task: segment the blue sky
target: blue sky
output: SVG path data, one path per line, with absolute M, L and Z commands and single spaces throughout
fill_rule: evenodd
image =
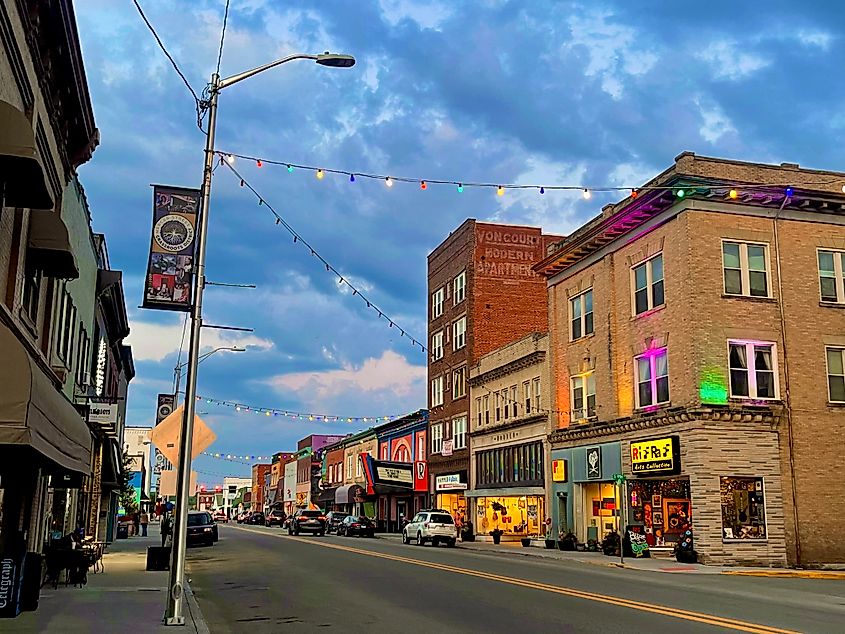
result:
M 327 69 L 305 61 L 288 64 L 226 90 L 220 100 L 217 149 L 303 164 L 421 178 L 536 184 L 638 185 L 665 168 L 680 151 L 841 170 L 843 44 L 838 2 L 741 3 L 713 0 L 691 12 L 683 3 L 636 0 L 568 2 L 377 0 L 308 2 L 260 0 L 232 0 L 221 73 L 224 77 L 295 52 L 345 52 L 359 60 L 350 70 Z M 214 179 L 208 249 L 209 280 L 258 285 L 257 290 L 210 288 L 205 295 L 206 322 L 255 328 L 254 334 L 233 336 L 206 330 L 202 346 L 245 345 L 247 353 L 215 355 L 202 365 L 197 393 L 250 404 L 306 412 L 368 416 L 404 413 L 426 406 L 425 355 L 370 311 L 285 232 L 226 169 L 218 169 Z M 91 162 L 80 169 L 96 230 L 106 233 L 113 267 L 123 269 L 137 373 L 130 392 L 128 425 L 152 424 L 156 393 L 169 391 L 182 331 L 181 314 L 139 310 L 151 224 L 151 183 L 199 186 L 204 138 L 196 125 L 193 99 L 165 60 L 130 1 L 76 0 L 76 10 L 90 90 L 102 141 Z M 322 182 L 305 172 L 240 161 L 235 165 L 295 229 L 411 335 L 426 340 L 426 255 L 466 217 L 541 226 L 548 232 L 566 234 L 614 198 L 597 195 L 588 201 L 572 193 L 466 191 L 459 195 L 452 187 L 393 186 L 329 175 Z M 216 64 L 224 0 L 142 0 L 146 13 L 198 93 Z M 219 438 L 210 451 L 261 455 L 289 449 L 306 434 L 357 430 L 359 425 L 286 420 L 202 404 L 200 410 Z M 247 472 L 248 466 L 202 457 L 195 464 L 203 483 Z

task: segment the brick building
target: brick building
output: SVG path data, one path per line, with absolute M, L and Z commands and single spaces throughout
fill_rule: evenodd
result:
M 845 561 L 845 550 L 837 534 L 845 498 L 827 478 L 843 469 L 845 379 L 842 367 L 845 350 L 845 267 L 844 174 L 798 168 L 793 163 L 774 166 L 706 158 L 683 152 L 670 167 L 633 196 L 611 206 L 559 244 L 535 269 L 548 279 L 552 371 L 557 430 L 551 436 L 553 459 L 560 465 L 561 481 L 553 483 L 553 519 L 559 531 L 573 530 L 581 541 L 600 538 L 617 524 L 620 505 L 627 525 L 638 526 L 652 545 L 671 545 L 688 519 L 694 527 L 695 547 L 705 562 L 730 564 L 805 565 Z M 610 478 L 619 471 L 629 478 L 619 499 Z
M 454 512 L 466 512 L 465 490 L 469 482 L 468 418 L 470 409 L 468 394 L 468 369 L 483 355 L 533 332 L 544 332 L 549 328 L 545 282 L 531 268 L 544 257 L 547 245 L 561 238 L 543 235 L 539 228 L 482 223 L 469 218 L 428 256 L 428 285 L 429 299 L 428 330 L 429 356 L 428 368 L 429 388 L 429 479 L 433 505 Z M 448 480 L 450 489 L 441 488 Z
M 252 490 L 253 510 L 262 511 L 268 510 L 264 508 L 265 497 L 265 478 L 267 474 L 271 474 L 272 464 L 256 464 L 252 466 Z

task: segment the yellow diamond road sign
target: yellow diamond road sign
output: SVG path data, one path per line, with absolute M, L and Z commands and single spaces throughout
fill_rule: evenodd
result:
M 155 426 L 150 435 L 151 441 L 168 460 L 174 465 L 178 464 L 179 447 L 184 406 L 179 406 L 159 424 Z M 194 421 L 191 458 L 193 460 L 210 446 L 216 439 L 216 434 L 196 415 Z

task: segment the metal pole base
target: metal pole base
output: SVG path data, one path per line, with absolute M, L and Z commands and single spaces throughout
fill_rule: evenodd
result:
M 172 617 L 166 618 L 164 622 L 166 626 L 185 626 L 186 622 L 184 617 L 181 616 L 177 617 Z

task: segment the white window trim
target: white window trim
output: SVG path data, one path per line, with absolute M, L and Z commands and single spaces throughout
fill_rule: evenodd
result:
M 636 408 L 641 409 L 659 407 L 671 403 L 671 389 L 669 389 L 669 400 L 665 401 L 657 401 L 658 397 L 656 367 L 656 360 L 659 355 L 649 351 L 634 357 L 634 388 Z M 653 402 L 646 405 L 642 405 L 639 400 L 639 386 L 640 382 L 638 361 L 643 357 L 648 358 L 650 366 L 650 384 Z M 667 382 L 670 375 L 668 364 L 668 347 L 660 348 L 666 355 Z
M 833 350 L 838 351 L 843 358 L 843 365 L 845 365 L 845 347 L 837 346 L 825 346 L 825 363 L 826 375 L 828 398 L 828 403 L 845 403 L 845 401 L 836 401 L 832 399 L 830 392 L 830 386 L 829 377 L 831 376 L 827 356 L 828 350 Z
M 818 271 L 819 285 L 819 292 L 820 302 L 828 305 L 845 304 L 845 273 L 842 262 L 845 255 L 845 251 L 827 248 L 817 248 L 816 252 L 816 263 Z M 821 271 L 819 263 L 819 256 L 822 252 L 834 254 L 834 272 L 837 299 L 834 301 L 822 299 L 821 278 Z
M 443 430 L 443 424 L 441 423 L 431 424 L 431 449 L 432 454 L 439 454 L 442 452 Z
M 773 298 L 773 283 L 769 259 L 769 244 L 764 242 L 745 241 L 733 239 L 722 239 L 720 245 L 720 255 L 722 275 L 723 294 L 728 297 Z M 763 296 L 751 295 L 750 282 L 750 271 L 748 263 L 748 246 L 759 246 L 764 248 L 764 260 L 765 264 L 767 295 Z M 725 277 L 724 247 L 725 243 L 737 244 L 740 248 L 741 293 L 737 294 L 727 292 Z
M 466 299 L 466 270 L 464 270 L 453 279 L 453 305 L 457 305 Z
M 657 308 L 665 306 L 666 293 L 665 282 L 665 259 L 663 262 L 663 276 L 660 281 L 664 282 L 663 297 L 663 303 L 657 305 L 653 305 L 653 286 L 655 282 L 653 278 L 653 261 L 663 256 L 662 251 L 655 254 L 631 267 L 630 272 L 630 283 L 632 316 L 639 317 Z M 646 284 L 647 306 L 646 310 L 640 313 L 636 313 L 636 277 L 635 270 L 643 266 L 646 266 Z
M 452 398 L 455 399 L 464 398 L 467 394 L 467 366 L 466 365 L 456 368 L 452 372 Z M 461 371 L 463 378 L 460 382 L 462 389 L 462 393 L 458 394 L 457 389 L 459 382 L 457 379 L 457 375 Z
M 767 341 L 732 339 L 727 339 L 727 346 L 728 392 L 731 399 L 735 399 L 747 401 L 776 401 L 780 399 L 779 388 L 779 374 L 777 350 L 777 346 L 775 342 Z M 753 395 L 757 393 L 756 374 L 756 368 L 753 354 L 748 356 L 749 345 L 753 353 L 753 346 L 771 346 L 773 373 L 774 393 L 774 397 L 764 397 Z M 748 367 L 746 371 L 748 375 L 749 396 L 733 395 L 730 377 L 731 368 L 730 365 L 730 347 L 733 345 L 746 345 L 746 356 Z
M 443 376 L 441 375 L 431 380 L 431 406 L 434 407 L 442 406 L 444 403 L 444 393 Z
M 569 298 L 569 331 L 570 341 L 575 341 L 594 334 L 595 330 L 595 317 L 594 310 L 592 311 L 593 317 L 593 330 L 589 333 L 585 333 L 586 311 L 586 303 L 585 299 L 587 293 L 592 293 L 592 287 L 581 292 L 574 296 Z M 573 308 L 573 304 L 576 300 L 580 302 L 581 308 L 580 322 L 582 334 L 576 338 L 572 326 L 574 319 Z M 595 298 L 593 298 L 593 308 L 595 308 Z
M 432 320 L 442 316 L 443 312 L 445 291 L 443 285 L 432 293 Z
M 453 351 L 456 351 L 465 347 L 466 345 L 466 315 L 465 315 L 455 320 L 452 324 L 453 334 Z M 461 335 L 458 334 L 457 327 L 458 323 L 463 323 L 463 331 Z M 460 345 L 458 345 L 459 341 L 460 336 L 461 341 Z
M 587 410 L 587 402 L 589 394 L 587 390 L 587 379 L 594 376 L 594 371 L 591 371 L 576 375 L 570 377 L 570 416 L 573 421 L 585 421 L 597 419 L 596 412 L 589 416 Z M 575 387 L 575 381 L 579 379 L 582 381 L 582 397 L 584 405 L 581 411 L 586 416 L 576 416 L 574 397 Z M 595 390 L 592 395 L 595 400 Z
M 453 450 L 464 449 L 467 447 L 466 439 L 467 437 L 467 429 L 466 416 L 459 416 L 452 419 L 452 424 Z M 462 430 L 459 435 L 456 431 L 456 422 L 463 421 L 462 426 Z
M 542 391 L 541 382 L 539 377 L 535 377 L 532 381 L 533 395 L 533 401 L 532 405 L 534 409 L 538 413 L 542 411 L 541 395 Z
M 432 356 L 434 361 L 442 359 L 444 355 L 444 341 L 443 330 L 442 329 L 432 334 Z

